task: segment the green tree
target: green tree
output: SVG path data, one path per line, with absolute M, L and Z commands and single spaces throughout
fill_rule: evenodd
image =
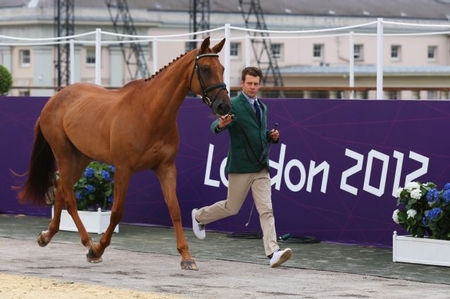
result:
M 5 95 L 8 93 L 12 86 L 12 77 L 10 72 L 2 65 L 0 65 L 0 95 Z

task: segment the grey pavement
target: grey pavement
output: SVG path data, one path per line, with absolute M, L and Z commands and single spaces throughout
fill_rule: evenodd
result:
M 59 232 L 47 247 L 41 248 L 35 243 L 36 235 L 47 227 L 49 220 L 45 218 L 0 214 L 0 273 L 38 276 L 87 283 L 97 283 L 113 287 L 122 287 L 144 291 L 161 292 L 191 298 L 402 298 L 410 296 L 426 298 L 450 298 L 450 267 L 443 267 L 392 262 L 392 249 L 326 243 L 322 242 L 309 244 L 286 242 L 279 242 L 282 247 L 290 247 L 293 251 L 293 257 L 280 268 L 272 269 L 268 266 L 268 259 L 263 256 L 262 239 L 230 238 L 226 233 L 208 232 L 205 240 L 197 240 L 190 229 L 185 231 L 191 254 L 196 261 L 199 271 L 180 270 L 180 257 L 176 249 L 174 234 L 172 228 L 120 224 L 120 233 L 114 234 L 111 245 L 107 249 L 100 264 L 90 264 L 86 262 L 85 251 L 76 232 Z M 100 235 L 92 234 L 94 241 L 98 241 Z

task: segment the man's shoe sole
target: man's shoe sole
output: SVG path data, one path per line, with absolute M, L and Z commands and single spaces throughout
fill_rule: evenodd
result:
M 198 210 L 197 209 L 193 209 L 191 213 L 192 221 L 192 227 L 194 234 L 197 238 L 201 240 L 205 239 L 206 235 L 206 231 L 205 233 L 204 229 L 202 234 L 200 230 L 199 229 L 199 225 L 196 219 L 195 220 L 195 215 Z M 196 227 L 198 231 L 197 233 L 195 227 Z
M 292 250 L 286 250 L 285 248 L 285 251 L 280 257 L 278 261 L 272 265 L 270 266 L 273 268 L 279 267 L 281 265 L 288 260 L 289 260 L 292 255 Z

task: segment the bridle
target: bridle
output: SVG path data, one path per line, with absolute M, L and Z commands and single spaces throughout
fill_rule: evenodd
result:
M 204 53 L 206 54 L 202 54 L 196 55 L 194 63 L 194 67 L 192 73 L 190 81 L 190 89 L 191 89 L 194 72 L 196 72 L 199 83 L 202 90 L 202 99 L 204 103 L 210 107 L 212 106 L 212 104 L 216 99 L 221 90 L 226 90 L 226 84 L 222 82 L 223 83 L 217 83 L 207 87 L 206 86 L 201 76 L 200 71 L 198 64 L 198 60 L 205 57 L 218 57 L 219 55 L 215 53 Z M 221 89 L 216 93 L 212 101 L 208 95 L 209 92 L 218 88 L 219 88 Z

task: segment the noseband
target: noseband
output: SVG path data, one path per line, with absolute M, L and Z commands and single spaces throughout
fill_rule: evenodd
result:
M 194 74 L 194 72 L 196 72 L 198 80 L 200 84 L 202 91 L 202 99 L 204 103 L 210 107 L 211 107 L 212 104 L 216 99 L 221 90 L 226 90 L 226 84 L 222 82 L 223 83 L 217 83 L 207 87 L 206 86 L 201 76 L 200 71 L 198 64 L 198 60 L 204 57 L 217 57 L 220 55 L 213 53 L 206 53 L 204 54 L 196 55 L 195 60 L 194 66 L 190 81 L 190 87 L 191 87 Z M 216 94 L 212 101 L 208 95 L 209 92 L 217 88 L 221 88 L 220 89 Z

